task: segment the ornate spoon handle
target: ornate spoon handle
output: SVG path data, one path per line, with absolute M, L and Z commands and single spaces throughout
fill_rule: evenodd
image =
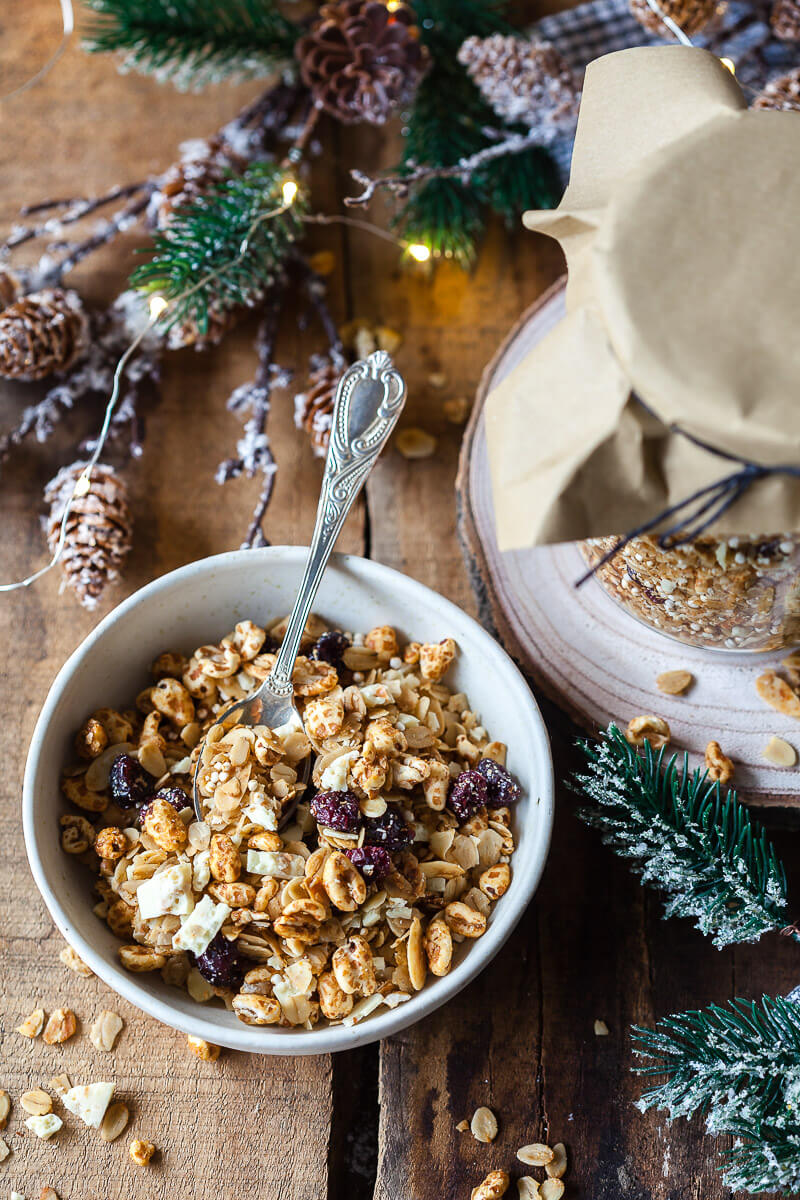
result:
M 320 581 L 343 524 L 355 499 L 395 426 L 406 399 L 405 384 L 387 353 L 378 351 L 347 369 L 339 381 L 333 411 L 331 432 L 314 532 L 302 581 L 275 666 L 265 684 L 277 695 L 289 695 L 292 691 L 291 678 L 301 639 Z

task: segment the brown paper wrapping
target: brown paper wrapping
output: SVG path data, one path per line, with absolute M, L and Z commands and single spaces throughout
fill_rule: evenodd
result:
M 800 463 L 800 227 L 796 212 L 800 177 L 800 118 L 789 112 L 749 111 L 735 79 L 716 57 L 700 49 L 668 46 L 625 50 L 597 60 L 587 70 L 569 185 L 556 211 L 526 213 L 525 225 L 559 239 L 568 263 L 567 316 L 487 398 L 486 422 L 499 546 L 504 549 L 626 532 L 736 468 L 669 429 L 674 424 L 711 444 L 765 464 Z M 778 476 L 756 483 L 708 532 L 762 534 L 800 529 L 800 480 Z

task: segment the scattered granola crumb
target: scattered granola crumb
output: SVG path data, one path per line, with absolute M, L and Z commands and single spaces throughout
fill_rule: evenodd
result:
M 43 1009 L 37 1009 L 30 1013 L 16 1031 L 26 1037 L 32 1039 L 38 1037 L 41 1032 L 44 1025 L 45 1014 Z
M 457 1123 L 456 1128 L 457 1132 L 467 1132 L 470 1127 L 469 1122 L 465 1119 Z
M 67 1008 L 59 1008 L 52 1012 L 44 1029 L 43 1039 L 47 1045 L 63 1044 L 77 1032 L 77 1022 L 74 1012 Z
M 523 1176 L 518 1179 L 517 1184 L 519 1200 L 539 1200 L 541 1195 L 539 1183 L 532 1176 Z
M 31 1115 L 38 1116 L 45 1115 L 52 1112 L 53 1102 L 49 1094 L 41 1089 L 34 1089 L 23 1094 L 20 1098 L 20 1103 L 23 1109 Z
M 797 762 L 797 752 L 792 745 L 780 737 L 772 736 L 762 752 L 763 757 L 775 765 L 782 767 L 794 767 Z
M 654 751 L 662 748 L 669 742 L 671 735 L 669 724 L 663 718 L 652 715 L 642 715 L 633 718 L 629 721 L 625 735 L 628 742 L 637 747 L 643 746 L 648 741 Z
M 0 1138 L 0 1162 L 4 1161 L 10 1154 L 11 1150 L 3 1138 Z
M 447 375 L 443 372 L 434 372 L 428 375 L 428 384 L 435 389 L 443 389 L 447 383 Z
M 447 421 L 456 425 L 461 425 L 465 423 L 470 411 L 470 402 L 466 397 L 461 396 L 447 399 L 443 403 L 443 413 Z
M 477 1109 L 472 1118 L 470 1126 L 472 1134 L 476 1140 L 482 1143 L 490 1143 L 496 1138 L 498 1131 L 498 1125 L 496 1116 L 489 1107 L 482 1106 Z
M 4 1090 L 0 1090 L 0 1129 L 5 1129 L 10 1111 L 11 1105 L 10 1095 Z
M 57 1095 L 61 1096 L 71 1088 L 71 1082 L 67 1073 L 62 1073 L 50 1079 L 49 1086 L 55 1091 Z
M 188 1034 L 187 1039 L 187 1045 L 190 1051 L 199 1058 L 204 1061 L 215 1061 L 219 1058 L 221 1050 L 219 1046 Z
M 560 1142 L 553 1147 L 553 1159 L 545 1165 L 546 1174 L 550 1177 L 556 1179 L 561 1179 L 566 1172 L 567 1166 L 567 1156 L 565 1144 Z
M 26 1119 L 24 1123 L 36 1136 L 42 1140 L 48 1140 L 63 1127 L 62 1119 L 52 1112 L 44 1115 L 32 1116 Z
M 129 1110 L 123 1102 L 117 1102 L 108 1108 L 104 1116 L 100 1129 L 101 1138 L 108 1143 L 112 1142 L 118 1138 L 126 1127 L 129 1119 Z
M 596 1036 L 608 1036 L 610 1032 L 606 1022 L 601 1019 L 596 1019 L 594 1022 L 594 1032 Z
M 500 1170 L 496 1170 L 489 1173 L 478 1187 L 473 1190 L 471 1200 L 497 1200 L 504 1195 L 510 1185 L 510 1178 L 507 1172 Z
M 413 460 L 426 458 L 432 456 L 437 446 L 437 438 L 418 427 L 407 427 L 399 432 L 395 438 L 395 444 L 397 449 L 406 459 Z
M 130 1143 L 129 1152 L 131 1159 L 139 1165 L 145 1166 L 150 1162 L 155 1152 L 155 1145 L 148 1141 L 140 1139 L 135 1139 Z
M 565 1186 L 561 1179 L 557 1178 L 548 1178 L 542 1184 L 540 1188 L 540 1194 L 541 1200 L 561 1200 L 565 1190 Z
M 39 1200 L 60 1200 L 57 1192 L 51 1187 L 44 1187 L 41 1192 Z
M 98 1016 L 91 1027 L 89 1037 L 95 1048 L 103 1052 L 111 1052 L 114 1048 L 116 1040 L 124 1025 L 123 1019 L 113 1011 L 103 1010 Z
M 526 1165 L 537 1166 L 545 1166 L 553 1160 L 554 1152 L 548 1145 L 540 1143 L 536 1143 L 523 1146 L 517 1151 L 517 1158 Z
M 733 778 L 734 766 L 732 760 L 725 755 L 717 741 L 709 741 L 705 751 L 705 764 L 709 779 L 713 782 L 718 782 L 726 786 Z
M 59 957 L 60 961 L 72 971 L 83 977 L 91 977 L 94 973 L 83 961 L 72 948 L 71 946 L 67 945 L 61 950 Z
M 674 669 L 660 673 L 656 679 L 656 685 L 659 691 L 668 695 L 681 695 L 687 691 L 694 681 L 694 675 L 686 669 Z

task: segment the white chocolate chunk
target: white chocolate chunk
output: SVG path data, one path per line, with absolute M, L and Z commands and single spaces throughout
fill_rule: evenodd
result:
M 284 852 L 268 852 L 248 849 L 247 856 L 247 871 L 253 874 L 280 879 L 302 878 L 305 871 L 305 859 L 300 855 L 295 855 Z
M 343 791 L 347 789 L 349 770 L 358 758 L 358 751 L 348 751 L 333 760 L 320 775 L 320 790 L 327 791 Z
M 104 1115 L 113 1095 L 115 1086 L 113 1082 L 99 1082 L 89 1085 L 72 1087 L 61 1095 L 62 1104 L 71 1112 L 92 1128 L 99 1128 Z
M 43 1115 L 30 1117 L 25 1120 L 25 1124 L 36 1136 L 42 1140 L 47 1140 L 62 1128 L 63 1122 L 57 1115 L 53 1113 Z
M 169 914 L 178 915 L 187 915 L 194 910 L 194 900 L 192 890 L 192 866 L 188 863 L 178 863 L 154 875 L 139 886 L 136 896 L 140 916 L 146 920 Z
M 183 921 L 181 927 L 173 937 L 173 950 L 188 950 L 197 955 L 203 954 L 209 943 L 220 929 L 231 911 L 230 907 L 224 903 L 215 903 L 211 896 L 205 895 L 193 910 Z

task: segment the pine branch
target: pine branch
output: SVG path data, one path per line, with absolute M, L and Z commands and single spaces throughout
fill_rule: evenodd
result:
M 653 1030 L 636 1026 L 633 1032 L 634 1052 L 643 1063 L 635 1069 L 645 1075 L 667 1077 L 644 1093 L 637 1106 L 643 1111 L 654 1108 L 666 1110 L 670 1119 L 704 1113 L 709 1133 L 734 1135 L 738 1142 L 724 1157 L 724 1179 L 729 1188 L 755 1191 L 796 1190 L 800 1185 L 800 1005 L 788 999 L 763 997 L 761 1003 L 734 1000 L 726 1007 L 713 1006 L 664 1018 Z
M 123 56 L 121 69 L 153 74 L 161 81 L 170 81 L 180 89 L 199 89 L 218 80 L 263 77 L 293 62 L 294 45 L 301 32 L 300 27 L 285 17 L 271 0 L 140 0 L 86 0 L 96 15 L 88 27 L 86 47 L 92 53 L 121 52 Z
M 202 336 L 207 332 L 210 320 L 241 306 L 254 306 L 281 276 L 286 257 L 303 229 L 304 200 L 301 191 L 288 209 L 282 204 L 282 188 L 287 172 L 273 163 L 256 162 L 249 165 L 241 175 L 229 178 L 172 215 L 168 229 L 155 237 L 153 258 L 134 272 L 130 280 L 133 286 L 147 292 L 156 292 L 173 303 L 165 327 L 193 320 Z
M 666 893 L 665 916 L 694 917 L 698 929 L 711 936 L 719 948 L 732 943 L 757 940 L 764 932 L 782 930 L 786 925 L 786 882 L 784 870 L 765 834 L 731 790 L 723 797 L 719 786 L 698 771 L 690 773 L 686 756 L 680 770 L 675 756 L 666 761 L 663 750 L 655 754 L 647 743 L 642 756 L 631 746 L 613 723 L 596 743 L 584 741 L 577 743 L 585 758 L 586 771 L 576 775 L 571 786 L 593 805 L 578 812 L 582 819 L 602 832 L 602 841 L 630 862 L 643 883 Z

